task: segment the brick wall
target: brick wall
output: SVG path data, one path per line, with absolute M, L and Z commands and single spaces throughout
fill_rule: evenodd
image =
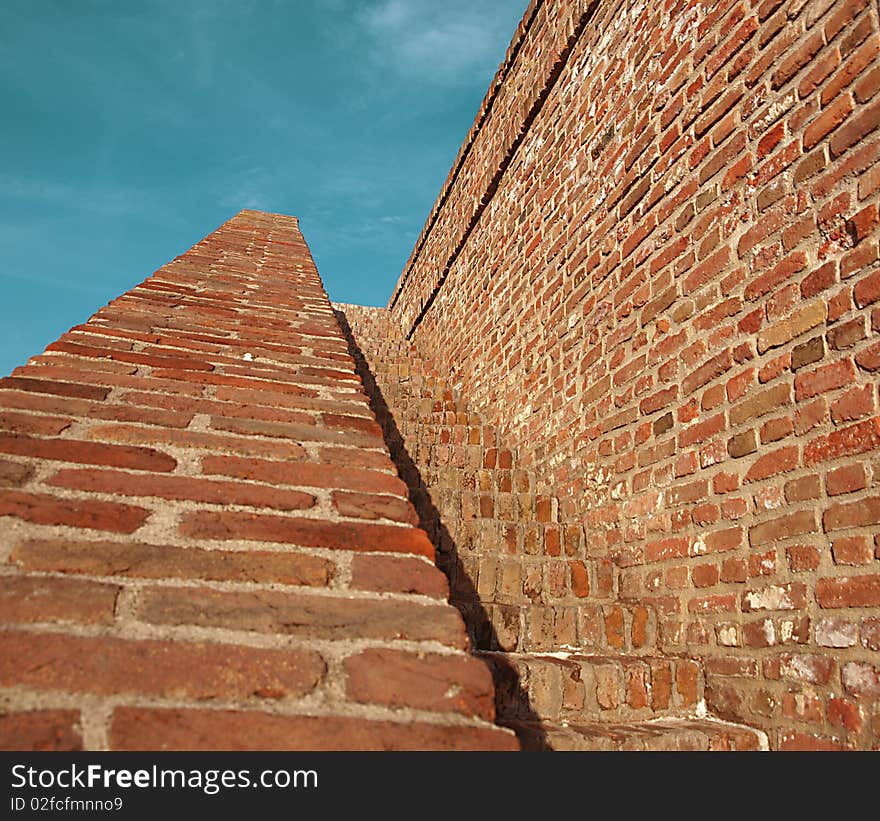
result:
M 515 749 L 514 735 L 494 726 L 493 682 L 485 664 L 468 656 L 463 619 L 446 601 L 447 586 L 382 439 L 343 337 L 295 219 L 245 211 L 0 382 L 0 749 Z
M 519 465 L 535 476 L 536 492 L 558 496 L 557 523 L 585 531 L 582 566 L 558 569 L 557 555 L 546 555 L 542 598 L 573 614 L 576 648 L 639 650 L 625 637 L 646 623 L 656 652 L 700 661 L 708 708 L 722 717 L 766 729 L 775 748 L 866 748 L 880 744 L 880 494 L 878 187 L 880 183 L 880 42 L 877 4 L 862 0 L 667 2 L 533 0 L 388 305 L 401 330 L 518 454 Z M 499 586 L 491 585 L 483 602 L 500 601 Z

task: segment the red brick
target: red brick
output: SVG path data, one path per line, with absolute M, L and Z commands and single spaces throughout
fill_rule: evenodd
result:
M 263 649 L 215 643 L 192 643 L 180 641 L 125 640 L 108 637 L 84 637 L 59 634 L 0 632 L 0 681 L 3 685 L 103 695 L 131 693 L 172 698 L 279 699 L 304 695 L 312 691 L 325 675 L 325 664 L 321 656 L 311 650 Z
M 15 462 L 10 460 L 0 459 L 0 487 L 20 487 L 27 483 L 34 475 L 34 469 L 32 465 Z
M 48 709 L 0 712 L 0 751 L 8 752 L 35 751 L 48 751 L 67 752 L 83 750 L 83 742 L 80 728 L 80 713 L 75 710 Z
M 792 545 L 786 548 L 786 553 L 788 558 L 789 566 L 792 572 L 800 572 L 816 570 L 819 566 L 820 556 L 818 549 L 811 545 Z
M 783 751 L 841 751 L 851 749 L 846 745 L 834 739 L 793 730 L 781 732 L 778 750 Z
M 829 497 L 857 491 L 867 486 L 867 478 L 865 467 L 861 464 L 854 464 L 845 466 L 829 471 L 826 477 L 826 487 Z
M 55 498 L 49 495 L 16 491 L 5 491 L 0 497 L 0 516 L 13 516 L 39 525 L 60 525 L 122 533 L 132 533 L 146 521 L 151 511 L 140 507 L 100 501 Z
M 816 438 L 807 443 L 804 448 L 804 464 L 808 465 L 837 458 L 866 452 L 880 447 L 880 417 L 875 417 L 869 420 L 835 431 L 827 435 Z
M 373 432 L 369 433 L 349 428 L 329 427 L 235 418 L 212 417 L 211 428 L 246 435 L 285 439 L 298 442 L 314 441 L 363 447 L 381 447 L 382 443 L 381 433 Z
M 798 374 L 795 378 L 795 395 L 798 402 L 808 399 L 818 394 L 834 390 L 852 383 L 856 377 L 856 372 L 852 362 L 848 360 L 842 360 L 818 368 L 806 373 Z
M 855 662 L 849 662 L 842 667 L 841 677 L 846 693 L 852 697 L 875 701 L 880 697 L 880 667 L 865 663 Z
M 197 431 L 157 429 L 148 427 L 138 427 L 119 424 L 100 426 L 90 429 L 89 436 L 93 439 L 104 439 L 136 445 L 153 444 L 162 444 L 175 447 L 226 451 L 252 456 L 272 457 L 282 459 L 300 460 L 306 456 L 306 451 L 299 443 L 290 441 L 268 441 L 257 438 L 230 437 Z
M 138 614 L 141 619 L 155 624 L 192 625 L 298 636 L 315 639 L 347 639 L 366 638 L 390 640 L 437 641 L 450 646 L 463 649 L 466 643 L 462 618 L 455 609 L 446 605 L 432 605 L 405 600 L 306 595 L 270 591 L 254 592 L 230 592 L 193 588 L 155 588 L 143 592 Z
M 446 577 L 433 564 L 419 558 L 360 554 L 353 557 L 351 567 L 351 587 L 358 589 L 385 592 L 419 594 L 445 600 L 449 593 Z
M 854 104 L 851 94 L 845 93 L 840 96 L 819 115 L 804 131 L 803 141 L 804 149 L 809 150 L 821 140 L 834 131 L 844 122 L 854 109 Z M 840 142 L 845 142 L 848 138 L 844 136 Z M 832 150 L 838 153 L 834 148 L 834 141 L 832 141 Z
M 303 492 L 280 489 L 267 485 L 212 481 L 189 477 L 158 475 L 146 476 L 118 471 L 82 470 L 62 470 L 45 481 L 47 485 L 89 492 L 145 497 L 156 497 L 168 500 L 188 500 L 220 505 L 230 504 L 284 510 L 298 510 L 311 508 L 316 502 L 315 496 Z
M 816 585 L 816 598 L 821 608 L 862 607 L 875 607 L 880 605 L 880 575 L 863 575 L 857 576 L 826 578 L 820 578 Z
M 799 511 L 783 515 L 769 521 L 751 527 L 749 531 L 749 539 L 753 547 L 758 547 L 776 540 L 784 539 L 807 533 L 818 532 L 813 511 Z
M 49 440 L 33 438 L 21 435 L 0 433 L 0 452 L 22 456 L 59 461 L 103 465 L 138 470 L 164 472 L 173 471 L 177 463 L 171 456 L 149 448 L 131 447 L 64 439 L 55 439 Z
M 771 611 L 794 610 L 802 610 L 806 604 L 806 586 L 800 582 L 792 582 L 779 585 L 771 585 L 746 591 L 742 596 L 742 608 L 744 613 L 765 610 Z
M 877 301 L 880 297 L 880 271 L 876 271 L 860 280 L 855 287 L 853 293 L 856 304 L 860 307 L 864 307 Z
M 340 515 L 350 517 L 368 519 L 386 519 L 415 525 L 419 523 L 414 509 L 408 501 L 396 497 L 371 494 L 340 491 L 331 494 L 334 507 Z
M 763 455 L 752 465 L 744 478 L 745 483 L 765 479 L 783 473 L 791 471 L 797 468 L 799 459 L 797 446 L 787 446 Z
M 874 558 L 873 544 L 864 536 L 836 537 L 832 543 L 832 554 L 836 565 L 852 565 L 857 566 L 871 563 Z
M 319 586 L 326 586 L 333 576 L 334 565 L 326 559 L 292 552 L 203 550 L 198 548 L 184 548 L 131 542 L 55 540 L 30 540 L 15 546 L 10 558 L 24 569 L 31 570 L 109 576 L 119 575 L 140 578 L 197 578 L 210 580 Z
M 228 456 L 204 456 L 202 460 L 202 469 L 204 473 L 265 482 L 273 484 L 391 494 L 403 498 L 407 497 L 406 485 L 395 475 L 353 467 L 317 464 L 306 462 L 294 463 L 279 461 L 269 461 Z
M 26 391 L 35 393 L 95 400 L 104 400 L 110 392 L 110 388 L 96 387 L 89 385 L 23 377 L 5 377 L 0 380 L 0 389 L 7 390 Z
M 114 611 L 119 588 L 111 585 L 75 579 L 43 577 L 0 576 L 0 620 L 11 623 L 68 621 L 95 624 L 112 624 L 114 620 Z
M 296 750 L 305 751 L 328 750 L 518 750 L 519 746 L 512 732 L 493 727 L 432 724 L 410 721 L 403 723 L 338 716 L 294 716 L 249 712 L 119 707 L 114 712 L 110 732 L 111 750 Z
M 826 532 L 851 527 L 860 527 L 880 523 L 880 496 L 874 496 L 851 502 L 839 502 L 829 505 L 823 516 L 823 522 Z
M 346 693 L 352 701 L 370 704 L 380 704 L 394 708 L 406 707 L 431 711 L 453 712 L 490 721 L 494 719 L 495 710 L 493 682 L 489 669 L 483 662 L 471 657 L 407 652 L 376 648 L 367 650 L 345 659 Z
M 226 540 L 236 539 L 297 544 L 306 547 L 317 547 L 361 551 L 378 551 L 411 553 L 433 558 L 435 549 L 422 530 L 411 527 L 397 527 L 389 525 L 331 521 L 296 517 L 288 517 L 231 512 L 215 512 L 199 511 L 183 514 L 180 526 L 180 534 L 189 538 Z

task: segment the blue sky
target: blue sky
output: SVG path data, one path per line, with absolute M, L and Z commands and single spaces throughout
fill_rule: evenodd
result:
M 0 16 L 0 376 L 5 374 L 245 207 L 297 215 L 332 300 L 384 306 L 525 8 L 528 0 L 123 0 L 2 0 Z

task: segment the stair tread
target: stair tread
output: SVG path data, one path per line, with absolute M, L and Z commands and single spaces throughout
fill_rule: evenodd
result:
M 704 717 L 654 719 L 640 722 L 581 722 L 563 723 L 511 722 L 507 725 L 516 732 L 525 750 L 588 751 L 753 751 L 767 749 L 767 737 L 760 731 L 745 725 L 734 724 L 708 716 Z

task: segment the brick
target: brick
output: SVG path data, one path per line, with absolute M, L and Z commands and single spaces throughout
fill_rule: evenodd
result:
M 107 439 L 132 445 L 161 444 L 178 447 L 232 452 L 250 456 L 297 460 L 305 458 L 306 452 L 300 443 L 289 441 L 268 441 L 256 438 L 249 438 L 222 436 L 198 431 L 158 429 L 147 427 L 138 427 L 119 424 L 93 427 L 89 432 L 91 439 Z
M 757 393 L 753 394 L 743 401 L 732 407 L 729 413 L 731 425 L 739 425 L 753 418 L 758 418 L 770 412 L 791 404 L 791 385 L 781 383 Z
M 876 409 L 875 397 L 877 392 L 875 386 L 867 385 L 863 386 L 856 386 L 847 391 L 831 404 L 831 418 L 838 425 L 860 419 L 871 415 Z
M 60 439 L 48 440 L 29 437 L 22 435 L 0 433 L 0 452 L 20 456 L 58 461 L 92 464 L 138 470 L 164 472 L 172 471 L 176 466 L 176 460 L 167 454 L 149 448 L 131 447 L 74 440 Z
M 788 558 L 789 566 L 792 572 L 800 572 L 816 570 L 819 566 L 820 554 L 816 548 L 810 545 L 792 545 L 786 548 L 786 553 Z
M 182 515 L 179 532 L 187 538 L 225 540 L 236 539 L 295 544 L 305 547 L 315 547 L 361 551 L 377 551 L 411 553 L 433 558 L 435 549 L 422 530 L 411 527 L 399 527 L 390 525 L 346 522 L 335 522 L 317 519 L 250 514 L 246 513 L 198 511 Z
M 859 109 L 851 119 L 838 129 L 829 142 L 830 151 L 833 157 L 839 157 L 847 150 L 870 134 L 880 123 L 880 104 L 875 102 Z M 848 95 L 842 95 L 836 103 L 836 111 L 839 116 L 846 108 Z M 827 123 L 832 124 L 838 117 L 831 117 Z
M 10 460 L 0 459 L 0 487 L 20 487 L 26 484 L 34 476 L 34 470 L 32 465 L 15 462 Z
M 449 592 L 446 577 L 432 564 L 418 558 L 360 554 L 352 558 L 350 583 L 353 588 L 386 593 L 406 593 L 419 594 L 445 600 Z
M 114 612 L 119 587 L 82 580 L 46 577 L 38 578 L 14 576 L 0 576 L 0 619 L 5 622 L 14 623 L 68 621 L 89 624 L 113 624 Z
M 81 714 L 76 710 L 52 709 L 36 709 L 38 710 L 0 712 L 0 751 L 6 752 L 35 751 L 46 751 L 67 752 L 83 750 L 83 741 L 79 727 Z
M 880 650 L 880 619 L 876 618 L 870 618 L 868 619 L 863 619 L 861 623 L 860 636 L 861 645 L 870 650 Z
M 823 516 L 823 524 L 826 531 L 831 531 L 845 528 L 865 526 L 880 522 L 880 496 L 865 498 L 855 502 L 837 502 L 829 505 Z
M 473 657 L 430 654 L 420 654 L 384 649 L 369 649 L 348 658 L 344 662 L 347 697 L 356 702 L 383 705 L 394 708 L 405 707 L 443 712 L 452 712 L 493 721 L 495 712 L 493 681 L 488 666 Z
M 97 387 L 90 385 L 31 378 L 10 376 L 0 379 L 0 389 L 33 392 L 35 393 L 94 400 L 104 400 L 110 392 L 110 388 Z
M 118 575 L 137 578 L 196 578 L 209 580 L 317 586 L 327 586 L 333 576 L 334 565 L 326 559 L 288 551 L 280 552 L 238 550 L 234 551 L 208 550 L 138 543 L 134 542 L 51 540 L 27 540 L 14 548 L 10 558 L 22 568 L 28 570 L 107 576 Z
M 797 446 L 787 446 L 763 455 L 751 466 L 744 478 L 745 482 L 757 481 L 797 469 L 799 460 L 799 450 Z
M 786 678 L 810 684 L 825 684 L 829 682 L 835 666 L 834 659 L 823 655 L 799 653 L 784 653 L 774 657 L 770 657 L 765 662 L 764 669 L 766 677 L 772 679 Z
M 828 392 L 852 383 L 856 377 L 856 369 L 850 360 L 843 360 L 822 366 L 811 371 L 798 374 L 795 378 L 795 397 L 799 402 L 812 397 L 818 394 Z
M 820 578 L 816 584 L 816 599 L 821 608 L 864 607 L 875 607 L 880 605 L 880 575 L 863 575 L 860 576 Z
M 864 307 L 873 303 L 880 299 L 880 270 L 865 277 L 858 282 L 854 289 L 853 294 L 856 304 L 860 307 Z
M 825 347 L 823 337 L 817 336 L 810 340 L 795 347 L 792 351 L 791 356 L 791 364 L 792 370 L 797 371 L 806 366 L 819 361 L 825 356 Z
M 854 108 L 854 104 L 851 94 L 845 93 L 836 99 L 805 129 L 803 139 L 804 150 L 809 150 L 820 141 L 840 127 L 852 112 Z M 837 154 L 834 144 L 832 139 L 832 150 Z M 839 142 L 845 142 L 848 138 L 844 136 Z
M 46 484 L 80 491 L 144 497 L 156 497 L 172 501 L 187 500 L 220 505 L 240 505 L 281 510 L 301 510 L 313 507 L 316 500 L 312 494 L 276 488 L 271 486 L 228 482 L 217 482 L 187 477 L 158 475 L 146 476 L 118 471 L 80 470 L 62 470 L 46 480 Z
M 292 716 L 250 712 L 121 707 L 114 711 L 110 732 L 111 750 L 289 750 L 293 751 L 344 750 L 516 750 L 520 747 L 512 732 L 493 727 L 432 724 L 415 721 L 400 723 L 341 716 Z
M 859 369 L 873 373 L 880 370 L 880 342 L 862 351 L 856 355 L 855 360 Z
M 836 537 L 832 543 L 832 553 L 835 564 L 842 565 L 852 565 L 856 566 L 871 563 L 874 558 L 873 544 L 864 536 Z
M 281 485 L 334 489 L 389 494 L 407 499 L 407 487 L 397 476 L 361 468 L 319 464 L 307 462 L 297 463 L 252 459 L 230 456 L 204 456 L 202 460 L 202 469 L 205 474 L 220 475 Z
M 857 662 L 849 662 L 843 665 L 841 672 L 841 679 L 846 693 L 853 697 L 875 700 L 880 696 L 880 668 L 867 663 Z
M 386 519 L 416 525 L 418 524 L 418 516 L 410 503 L 397 497 L 351 492 L 333 492 L 331 496 L 334 508 L 342 516 L 374 520 L 379 519 Z
M 781 585 L 773 585 L 744 592 L 742 598 L 742 606 L 743 612 L 750 612 L 762 610 L 778 611 L 783 610 L 800 610 L 806 605 L 806 588 L 804 584 L 799 582 L 792 582 Z
M 779 751 L 840 751 L 850 749 L 848 746 L 834 739 L 793 730 L 780 733 Z
M 0 498 L 0 516 L 11 516 L 40 525 L 59 525 L 121 533 L 134 533 L 147 519 L 151 511 L 140 507 L 100 501 L 69 499 L 59 499 L 49 495 L 16 491 L 5 491 Z
M 262 649 L 214 643 L 198 643 L 144 640 L 132 641 L 107 637 L 85 637 L 59 634 L 0 632 L 0 681 L 3 685 L 103 695 L 133 694 L 196 699 L 279 699 L 304 695 L 312 691 L 325 675 L 325 664 L 320 655 L 310 650 Z
M 859 463 L 851 465 L 846 465 L 828 472 L 826 476 L 826 488 L 829 496 L 834 496 L 861 490 L 867 486 L 867 478 L 865 467 Z
M 251 436 L 258 436 L 291 440 L 296 442 L 315 441 L 349 445 L 357 447 L 382 447 L 381 433 L 374 431 L 368 433 L 353 429 L 287 423 L 237 418 L 211 417 L 211 428 Z
M 367 638 L 388 640 L 435 641 L 457 648 L 465 648 L 465 636 L 461 617 L 453 607 L 390 599 L 344 598 L 333 596 L 309 596 L 270 592 L 229 592 L 191 588 L 157 588 L 143 592 L 139 612 L 140 619 L 157 624 L 191 625 L 297 636 L 318 639 L 344 639 Z
M 880 447 L 880 416 L 855 424 L 809 441 L 804 447 L 804 464 L 808 465 L 837 458 L 866 452 Z
M 753 547 L 759 547 L 774 541 L 789 538 L 807 533 L 818 532 L 813 511 L 799 511 L 794 513 L 784 515 L 772 520 L 751 527 L 749 531 L 749 540 Z

